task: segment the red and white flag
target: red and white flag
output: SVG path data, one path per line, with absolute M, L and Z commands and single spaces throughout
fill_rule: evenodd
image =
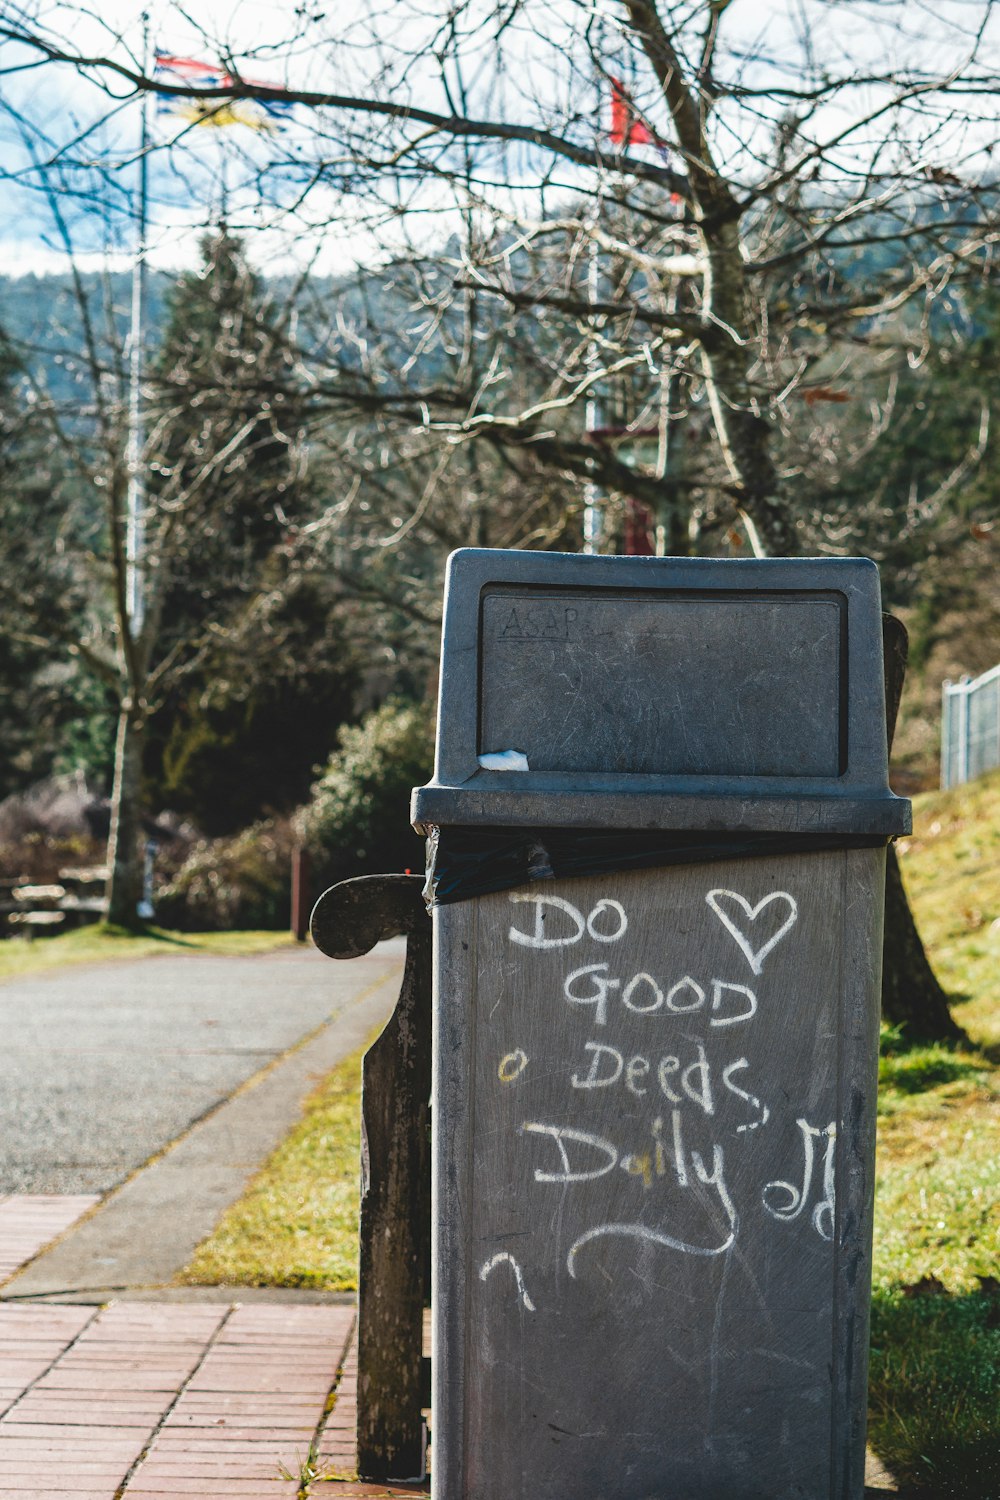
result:
M 621 80 L 612 76 L 610 80 L 612 86 L 610 127 L 608 137 L 612 145 L 620 152 L 624 153 L 635 147 L 649 147 L 654 152 L 659 164 L 677 171 L 674 154 L 669 146 L 638 116 L 634 105 Z M 675 191 L 670 194 L 670 202 L 678 208 L 682 201 L 679 193 Z
M 611 118 L 609 137 L 612 144 L 621 148 L 627 148 L 634 145 L 662 145 L 642 120 L 638 118 L 635 109 L 620 79 L 612 77 Z

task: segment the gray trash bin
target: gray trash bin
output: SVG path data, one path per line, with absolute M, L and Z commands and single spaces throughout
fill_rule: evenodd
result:
M 865 559 L 730 561 L 610 558 L 466 550 L 451 557 L 447 582 L 436 778 L 414 794 L 414 820 L 436 844 L 432 1490 L 439 1500 L 844 1500 L 863 1491 L 875 1107 L 885 843 L 909 828 L 909 805 L 888 791 L 878 576 Z

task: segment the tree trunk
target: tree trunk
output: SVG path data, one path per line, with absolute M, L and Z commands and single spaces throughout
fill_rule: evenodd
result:
M 906 1042 L 961 1041 L 966 1037 L 950 1014 L 947 998 L 930 965 L 910 910 L 895 850 L 890 846 L 887 859 L 882 991 L 882 1011 L 884 1019 L 903 1028 L 903 1035 Z
M 134 929 L 141 925 L 138 909 L 142 894 L 143 863 L 140 845 L 141 819 L 141 775 L 145 727 L 142 713 L 128 704 L 121 709 L 117 736 L 108 851 L 107 922 Z
M 772 456 L 772 428 L 751 383 L 753 355 L 750 270 L 743 253 L 740 203 L 713 158 L 705 130 L 705 103 L 688 84 L 673 41 L 654 0 L 624 0 L 629 20 L 658 78 L 686 160 L 693 217 L 701 237 L 703 258 L 701 355 L 707 395 L 718 444 L 756 554 L 789 557 L 800 550 L 793 509 L 778 492 L 778 478 Z M 908 906 L 894 849 L 889 848 L 883 960 L 883 1013 L 889 1021 L 905 1025 L 907 1039 L 957 1039 L 963 1035 L 948 1011 L 947 999 L 930 967 Z M 891 747 L 906 666 L 907 642 L 905 627 L 891 616 L 883 617 L 888 742 Z
M 890 1024 L 903 1026 L 906 1041 L 958 1041 L 966 1038 L 950 1014 L 947 997 L 932 970 L 910 910 L 895 850 L 890 844 L 887 857 L 882 989 L 882 1015 Z M 902 622 L 890 615 L 883 615 L 883 638 L 888 746 L 891 750 L 905 674 L 908 648 L 907 634 Z

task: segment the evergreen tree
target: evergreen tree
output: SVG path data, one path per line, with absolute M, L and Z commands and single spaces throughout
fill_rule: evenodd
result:
M 209 833 L 231 832 L 266 811 L 285 811 L 305 796 L 315 764 L 331 751 L 338 726 L 349 713 L 357 678 L 336 619 L 338 598 L 319 576 L 299 570 L 292 538 L 309 517 L 315 497 L 305 456 L 302 403 L 294 383 L 294 358 L 281 325 L 237 240 L 224 227 L 204 241 L 200 269 L 182 276 L 167 299 L 167 325 L 152 373 L 155 390 L 150 492 L 165 516 L 179 496 L 188 514 L 161 569 L 158 653 L 176 656 L 179 670 L 148 740 L 145 761 L 147 791 L 192 817 Z
M 144 606 L 138 617 L 129 606 L 126 589 L 125 508 L 121 473 L 110 487 L 111 558 L 118 627 L 119 720 L 110 845 L 109 921 L 134 924 L 141 879 L 139 840 L 143 792 L 177 791 L 182 809 L 211 820 L 216 828 L 229 826 L 252 810 L 239 763 L 247 745 L 231 727 L 234 717 L 259 740 L 260 713 L 278 710 L 289 715 L 284 734 L 270 737 L 274 755 L 296 768 L 301 781 L 315 756 L 311 742 L 295 738 L 295 708 L 285 697 L 252 711 L 253 697 L 287 672 L 296 617 L 294 601 L 308 597 L 299 538 L 309 507 L 302 401 L 294 380 L 294 358 L 283 324 L 268 306 L 236 239 L 224 228 L 204 240 L 200 270 L 181 278 L 169 301 L 163 344 L 150 373 L 147 407 L 145 538 L 140 574 Z M 326 734 L 349 710 L 354 674 L 340 638 L 327 656 L 337 687 L 327 689 Z M 207 755 L 208 742 L 229 713 L 229 754 Z M 339 635 L 332 621 L 337 601 L 326 595 L 327 639 Z M 188 774 L 196 761 L 202 775 Z
M 305 510 L 309 490 L 304 473 L 299 397 L 292 384 L 292 358 L 278 320 L 272 315 L 259 280 L 245 260 L 240 242 L 224 227 L 203 241 L 201 267 L 181 276 L 166 301 L 167 320 L 162 344 L 152 370 L 153 400 L 149 492 L 162 509 L 180 505 L 188 519 L 173 541 L 169 570 L 159 582 L 163 613 L 161 640 L 168 647 L 193 627 L 222 622 L 259 587 L 258 572 Z
M 24 364 L 9 341 L 0 333 L 0 524 L 3 540 L 4 589 L 0 595 L 0 800 L 53 771 L 82 769 L 100 773 L 110 769 L 107 695 L 66 651 L 65 642 L 76 633 L 81 600 L 70 570 L 62 561 L 62 544 L 67 521 L 63 501 L 65 476 L 49 437 L 26 395 Z M 47 634 L 39 633 L 38 611 L 45 613 L 50 628 Z

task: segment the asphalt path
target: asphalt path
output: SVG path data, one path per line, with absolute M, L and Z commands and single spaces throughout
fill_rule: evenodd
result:
M 257 1072 L 358 998 L 400 961 L 402 949 L 385 943 L 373 955 L 345 963 L 330 961 L 308 946 L 249 957 L 163 956 L 75 968 L 0 984 L 0 1193 L 103 1193 L 109 1191 Z

